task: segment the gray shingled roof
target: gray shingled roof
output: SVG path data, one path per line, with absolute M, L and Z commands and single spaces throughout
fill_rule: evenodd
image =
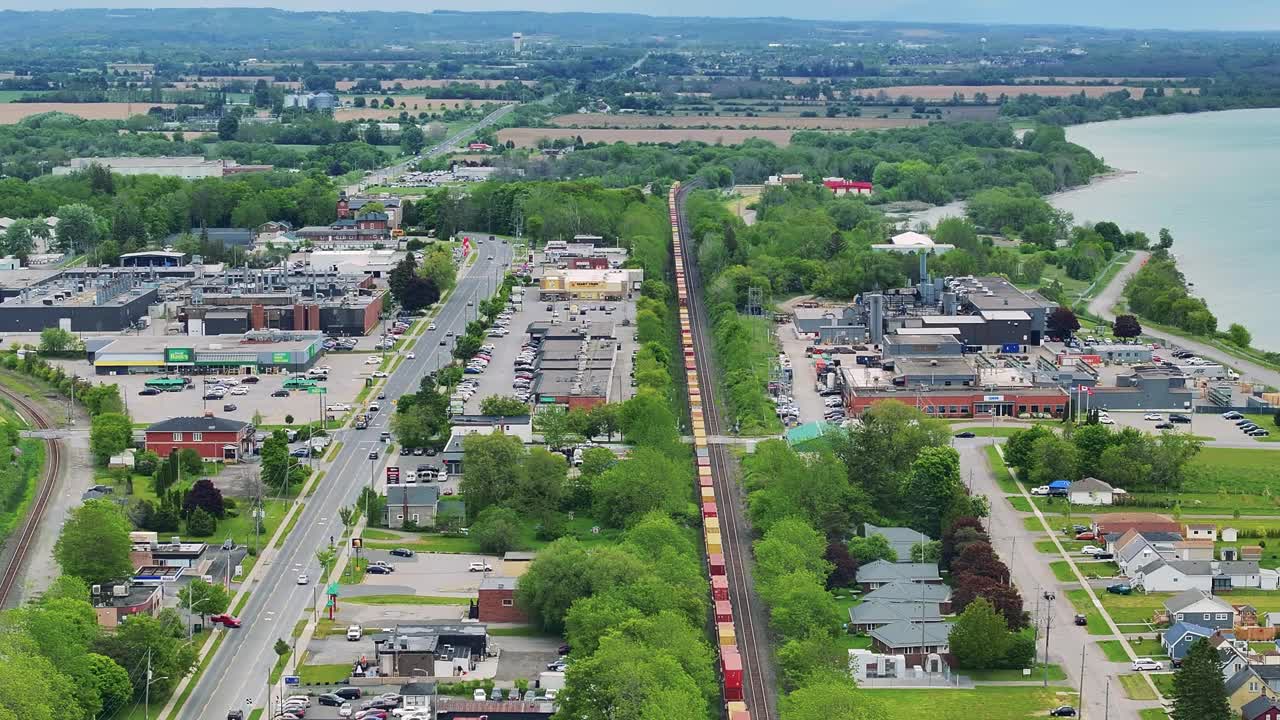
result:
M 932 602 L 941 603 L 949 601 L 951 597 L 951 591 L 949 587 L 942 584 L 920 583 L 905 581 L 895 581 L 881 586 L 875 590 L 866 593 L 863 597 L 864 602 L 876 601 L 899 602 Z
M 878 560 L 858 568 L 856 576 L 857 583 L 880 583 L 898 580 L 905 580 L 909 581 L 935 579 L 940 578 L 937 563 L 892 563 L 882 560 Z
M 185 417 L 175 417 L 157 422 L 147 427 L 146 432 L 238 432 L 244 429 L 248 423 L 228 418 L 212 417 Z
M 1250 678 L 1257 677 L 1254 666 L 1246 666 L 1238 671 L 1228 679 L 1225 685 L 1226 695 L 1229 697 L 1246 684 Z
M 884 537 L 897 554 L 897 561 L 902 562 L 910 561 L 911 548 L 916 544 L 929 542 L 933 539 L 921 532 L 909 528 L 899 527 L 878 527 L 869 523 L 864 523 L 863 533 L 866 538 L 877 534 Z
M 1241 575 L 1258 574 L 1260 570 L 1259 562 L 1255 561 L 1225 561 L 1218 564 L 1219 575 Z
M 1243 705 L 1241 710 L 1244 720 L 1253 720 L 1274 707 L 1280 707 L 1276 702 L 1264 695 L 1262 695 Z
M 849 609 L 850 622 L 857 625 L 876 623 L 885 624 L 898 621 L 933 622 L 940 622 L 942 618 L 938 603 L 873 601 L 864 602 Z
M 433 485 L 388 485 L 387 490 L 387 507 L 391 508 L 405 504 L 407 496 L 407 504 L 411 506 L 435 506 L 438 501 L 438 488 Z
M 1110 492 L 1114 489 L 1111 485 L 1096 478 L 1091 477 L 1087 477 L 1074 482 L 1069 487 L 1069 492 Z
M 1164 606 L 1168 611 L 1176 613 L 1203 600 L 1207 600 L 1219 606 L 1222 612 L 1234 612 L 1233 608 L 1223 600 L 1201 590 L 1192 588 L 1181 592 L 1165 601 Z
M 872 630 L 869 634 L 872 638 L 891 648 L 918 647 L 922 643 L 927 646 L 941 646 L 947 644 L 949 635 L 954 623 L 945 622 L 933 623 L 914 623 L 903 621 L 898 621 Z

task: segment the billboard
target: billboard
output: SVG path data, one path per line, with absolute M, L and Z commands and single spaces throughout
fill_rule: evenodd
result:
M 272 352 L 272 364 L 287 364 L 291 363 L 291 355 L 287 352 Z
M 194 354 L 192 348 L 165 348 L 165 364 L 189 363 L 193 362 Z
M 394 483 L 399 481 L 400 477 L 400 469 L 396 466 L 388 466 L 386 469 L 386 473 L 388 481 Z

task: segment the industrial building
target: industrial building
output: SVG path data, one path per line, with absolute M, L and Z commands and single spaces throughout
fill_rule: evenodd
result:
M 68 165 L 54 167 L 51 173 L 55 175 L 65 175 L 85 170 L 94 165 L 105 167 L 115 174 L 126 175 L 156 175 L 189 179 L 220 177 L 246 172 L 260 172 L 273 170 L 272 165 L 241 165 L 234 160 L 220 159 L 207 159 L 201 156 L 105 157 L 73 158 Z
M 62 272 L 58 273 L 26 273 L 5 279 L 7 287 L 0 294 L 0 333 L 37 333 L 46 328 L 58 327 L 75 332 L 119 331 L 137 324 L 159 297 L 159 284 L 145 281 L 131 274 Z
M 322 331 L 330 335 L 351 336 L 365 335 L 377 325 L 383 308 L 385 290 L 376 287 L 373 278 L 367 275 L 342 273 L 330 266 L 327 270 L 314 267 L 302 269 L 231 269 L 214 276 L 207 275 L 192 282 L 189 289 L 180 293 L 183 303 L 177 317 L 186 324 L 188 335 L 215 335 L 274 329 L 294 331 Z
M 322 353 L 323 335 L 317 332 L 256 331 L 248 334 L 199 337 L 126 336 L 90 338 L 85 342 L 88 358 L 98 375 L 111 375 L 137 373 L 165 373 L 179 375 L 217 374 L 255 374 L 275 372 L 296 372 L 308 370 Z

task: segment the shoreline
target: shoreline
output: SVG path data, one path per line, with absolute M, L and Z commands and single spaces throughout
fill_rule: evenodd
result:
M 956 200 L 942 205 L 934 205 L 924 209 L 900 214 L 889 214 L 898 223 L 906 222 L 913 226 L 917 223 L 924 222 L 936 227 L 937 222 L 948 217 L 964 217 L 968 200 Z M 1082 191 L 1103 183 L 1138 174 L 1138 170 L 1118 169 L 1110 169 L 1091 177 L 1087 183 L 1040 196 L 1051 205 L 1054 200 L 1076 192 Z
M 1092 176 L 1087 183 L 1058 191 L 1042 196 L 1045 201 L 1050 202 L 1055 199 L 1099 185 L 1107 182 L 1134 175 L 1140 174 L 1140 171 L 1123 169 L 1111 169 L 1102 173 Z

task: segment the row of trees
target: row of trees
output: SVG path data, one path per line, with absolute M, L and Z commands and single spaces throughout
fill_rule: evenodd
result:
M 411 313 L 419 312 L 437 302 L 441 296 L 456 284 L 456 266 L 450 249 L 443 244 L 433 243 L 422 250 L 420 259 L 415 252 L 409 252 L 392 270 L 388 278 L 389 291 L 402 309 Z
M 1160 493 L 1177 492 L 1196 470 L 1192 464 L 1202 447 L 1202 442 L 1182 433 L 1165 433 L 1155 436 L 1134 428 L 1113 429 L 1093 420 L 1080 426 L 1065 426 L 1061 434 L 1041 424 L 1015 432 L 1005 445 L 1005 461 L 1030 483 L 1041 485 L 1057 480 L 1074 480 L 1092 476 L 1127 490 Z
M 1028 629 L 1028 616 L 1023 607 L 1023 599 L 1012 584 L 1010 570 L 995 554 L 988 535 L 977 517 L 960 517 L 953 520 L 941 537 L 940 566 L 950 571 L 950 580 L 953 587 L 953 611 L 960 614 L 950 635 L 950 647 L 960 667 L 968 669 L 1028 668 L 1034 656 L 1034 633 Z

